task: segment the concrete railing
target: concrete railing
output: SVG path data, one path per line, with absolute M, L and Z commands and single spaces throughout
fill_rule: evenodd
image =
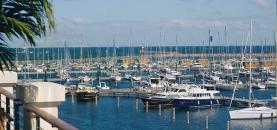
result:
M 38 117 L 43 119 L 52 125 L 52 126 L 57 128 L 61 130 L 76 130 L 78 129 L 74 127 L 60 119 L 55 117 L 48 113 L 42 110 L 38 107 L 34 105 L 26 105 L 28 106 L 24 106 L 24 110 L 25 109 L 29 111 L 34 112 Z M 38 118 L 35 119 L 38 121 L 37 123 L 38 126 L 40 123 L 38 123 L 39 122 Z M 40 126 L 37 127 L 40 128 Z
M 20 123 L 23 123 L 23 117 L 21 121 L 19 117 L 19 116 L 23 114 L 19 111 L 19 107 L 22 106 L 23 106 L 23 111 L 27 110 L 27 111 L 35 114 L 36 118 L 36 129 L 43 129 L 40 124 L 40 118 L 44 120 L 54 127 L 55 127 L 61 130 L 76 130 L 78 129 L 58 118 L 47 112 L 32 104 L 28 105 L 24 105 L 22 101 L 22 100 L 16 98 L 16 96 L 4 89 L 5 88 L 0 87 L 0 99 L 2 103 L 0 103 L 0 107 L 2 107 L 1 104 L 5 103 L 5 107 L 4 116 L 6 117 L 0 117 L 2 118 L 6 118 L 7 123 L 6 124 L 5 129 L 10 130 L 12 129 L 17 130 L 21 129 L 20 127 Z M 11 109 L 13 109 L 13 114 L 14 115 L 9 114 L 11 113 Z M 1 97 L 3 97 L 4 94 L 5 100 L 2 100 Z M 13 101 L 13 108 L 11 106 L 11 101 Z

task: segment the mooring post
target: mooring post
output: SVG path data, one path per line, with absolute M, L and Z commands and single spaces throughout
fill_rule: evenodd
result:
M 148 101 L 146 101 L 146 112 L 148 112 L 148 109 L 149 105 Z
M 208 116 L 206 116 L 206 122 L 205 120 L 206 125 L 205 126 L 205 130 L 208 130 Z
M 187 124 L 191 123 L 190 122 L 189 117 L 189 111 L 187 111 Z
M 227 129 L 225 130 L 230 130 L 230 121 L 227 121 Z
M 74 96 L 72 92 L 71 91 L 71 95 L 72 103 L 74 103 Z
M 98 95 L 96 93 L 95 102 L 96 107 L 98 104 Z
M 159 111 L 158 115 L 161 116 L 161 104 L 159 104 Z
M 118 95 L 117 98 L 117 108 L 119 108 L 120 100 L 119 102 L 120 99 Z
M 136 97 L 135 102 L 135 109 L 138 110 L 138 99 Z
M 175 117 L 175 107 L 173 107 L 173 111 L 172 112 L 173 116 L 173 120 L 177 119 Z

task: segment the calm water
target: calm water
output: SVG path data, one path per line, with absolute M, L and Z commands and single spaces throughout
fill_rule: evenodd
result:
M 218 107 L 202 109 L 176 109 L 176 119 L 172 121 L 172 109 L 162 109 L 162 116 L 158 116 L 158 109 L 150 109 L 147 114 L 144 108 L 142 103 L 139 99 L 139 109 L 137 112 L 135 109 L 135 98 L 121 97 L 120 100 L 120 105 L 119 110 L 116 106 L 117 102 L 116 98 L 112 97 L 100 97 L 97 107 L 94 102 L 77 102 L 75 99 L 75 103 L 71 103 L 71 96 L 66 101 L 59 106 L 59 117 L 68 122 L 72 124 L 78 128 L 84 130 L 105 130 L 109 129 L 118 130 L 165 130 L 174 129 L 203 130 L 205 127 L 205 118 L 207 114 L 209 117 L 209 129 L 214 130 L 225 130 L 227 122 L 229 119 L 228 111 L 226 107 Z M 253 126 L 257 130 L 277 130 L 277 119 L 267 119 L 265 120 L 251 120 L 235 121 L 231 121 L 231 130 L 250 130 Z M 254 95 L 260 95 L 255 98 L 268 98 L 275 94 L 275 90 L 272 89 L 268 90 L 254 90 Z M 190 110 L 190 123 L 188 126 L 186 123 L 186 112 Z M 241 96 L 246 96 L 247 90 L 242 90 L 237 93 Z M 224 95 L 229 93 L 225 92 Z

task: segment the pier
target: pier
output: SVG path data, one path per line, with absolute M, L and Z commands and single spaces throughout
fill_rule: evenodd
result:
M 162 90 L 152 89 L 151 88 L 151 92 L 141 90 L 137 90 L 133 88 L 113 88 L 115 89 L 105 90 L 101 90 L 98 92 L 98 96 L 102 96 L 121 97 L 125 97 L 138 98 L 152 95 L 153 94 L 161 91 Z M 232 107 L 244 107 L 248 106 L 249 103 L 255 106 L 261 106 L 265 105 L 268 101 L 272 101 L 270 99 L 258 100 L 251 100 L 244 98 L 234 98 L 232 102 Z M 230 102 L 232 98 L 227 96 L 216 96 L 215 99 L 219 100 L 221 106 L 229 107 L 230 103 Z M 74 96 L 76 95 L 77 91 L 75 90 L 71 90 L 69 95 Z

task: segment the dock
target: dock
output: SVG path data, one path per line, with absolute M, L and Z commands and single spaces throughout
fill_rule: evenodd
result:
M 152 95 L 153 94 L 161 91 L 163 90 L 153 89 L 150 91 L 140 90 L 132 88 L 112 88 L 114 89 L 106 90 L 100 90 L 98 94 L 98 96 L 102 96 L 119 97 L 125 97 L 138 98 Z M 234 98 L 232 102 L 232 107 L 247 107 L 249 103 L 255 106 L 261 106 L 266 105 L 268 101 L 273 101 L 270 99 L 259 99 L 251 100 L 244 98 Z M 223 107 L 229 107 L 231 99 L 231 97 L 225 96 L 216 96 L 215 99 L 219 99 L 218 100 Z M 70 94 L 67 95 L 70 96 L 68 95 L 75 96 L 76 94 L 76 90 L 71 90 Z
M 251 100 L 244 98 L 234 98 L 232 102 L 232 107 L 243 107 L 248 106 L 249 102 L 251 105 L 258 106 L 264 106 L 268 101 L 272 101 L 269 99 L 259 99 Z M 215 97 L 215 98 L 221 101 L 223 106 L 229 106 L 232 99 L 231 97 L 225 96 L 219 96 Z

